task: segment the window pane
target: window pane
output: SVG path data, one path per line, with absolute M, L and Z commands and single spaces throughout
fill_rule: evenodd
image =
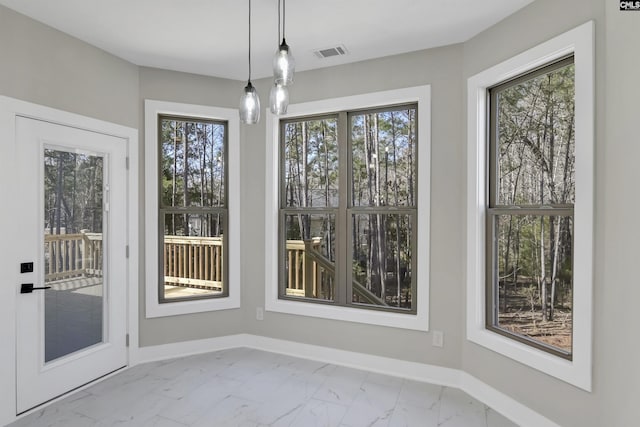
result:
M 355 115 L 351 116 L 350 128 L 352 144 L 352 198 L 351 202 L 353 206 L 415 206 L 416 159 L 416 108 Z
M 573 218 L 569 216 L 500 215 L 495 218 L 497 234 L 496 248 L 498 271 L 497 289 L 493 290 L 497 297 L 497 313 L 496 326 L 519 335 L 527 337 L 570 353 L 572 348 L 572 304 Z
M 323 119 L 289 122 L 284 125 L 284 171 L 285 183 L 282 206 L 290 207 L 321 207 L 338 206 L 338 161 L 337 118 L 328 118 Z
M 573 204 L 575 200 L 575 161 L 574 100 L 575 96 L 574 75 L 574 65 L 571 64 L 509 87 L 497 93 L 498 137 L 498 194 L 496 200 L 499 205 L 566 204 Z
M 286 244 L 285 248 L 284 267 L 285 292 L 287 296 L 293 296 L 329 300 L 334 300 L 335 268 L 335 215 L 329 214 L 297 214 L 293 215 L 285 215 L 284 222 Z
M 191 120 L 178 120 L 171 118 L 162 118 L 160 135 L 161 143 L 161 207 L 179 207 L 194 206 L 221 207 L 225 205 L 225 135 L 226 125 L 222 123 L 203 122 Z
M 353 302 L 357 303 L 388 306 L 408 309 L 412 309 L 412 255 L 411 246 L 413 232 L 412 227 L 412 215 L 406 214 L 356 214 L 352 216 L 353 228 L 353 256 L 352 260 L 353 284 Z
M 218 295 L 224 294 L 225 286 L 223 272 L 224 268 L 223 247 L 224 213 L 210 214 L 166 213 L 163 217 L 164 221 L 164 234 L 162 254 L 162 264 L 164 279 L 163 295 L 165 299 Z

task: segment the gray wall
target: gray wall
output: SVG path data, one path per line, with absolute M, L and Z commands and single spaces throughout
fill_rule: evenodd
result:
M 640 370 L 636 361 L 640 350 L 634 327 L 638 324 L 636 302 L 640 300 L 640 287 L 636 285 L 637 244 L 640 232 L 634 226 L 640 203 L 635 190 L 640 174 L 636 159 L 640 157 L 636 123 L 640 91 L 636 78 L 640 73 L 640 50 L 632 42 L 639 40 L 639 14 L 619 12 L 615 1 L 593 0 L 537 0 L 528 7 L 462 45 L 458 45 L 297 74 L 290 98 L 293 103 L 431 83 L 432 101 L 431 328 L 445 332 L 445 348 L 431 347 L 431 334 L 266 312 L 264 321 L 255 321 L 255 307 L 264 307 L 264 232 L 263 228 L 265 132 L 264 120 L 256 126 L 241 128 L 241 228 L 243 284 L 241 309 L 146 320 L 144 316 L 144 275 L 140 274 L 140 343 L 144 346 L 227 335 L 244 332 L 462 369 L 562 425 L 594 427 L 638 425 Z M 594 356 L 594 392 L 589 394 L 464 340 L 465 276 L 465 100 L 466 78 L 513 55 L 591 19 L 596 21 L 597 51 L 596 180 Z M 137 67 L 0 6 L 0 94 L 139 128 L 143 160 L 143 102 L 146 98 L 235 108 L 244 82 Z M 266 79 L 255 83 L 266 104 L 270 82 Z M 144 267 L 144 246 L 140 266 Z
M 432 228 L 432 245 L 441 249 L 432 253 L 431 296 L 440 302 L 431 307 L 431 324 L 433 329 L 444 331 L 447 344 L 443 349 L 431 347 L 430 334 L 410 331 L 267 312 L 264 321 L 255 321 L 255 307 L 264 307 L 264 220 L 265 120 L 254 126 L 241 126 L 241 187 L 242 309 L 155 319 L 144 319 L 141 302 L 140 343 L 144 346 L 245 332 L 278 338 L 453 367 L 460 367 L 462 332 L 462 304 L 461 271 L 457 264 L 463 253 L 460 239 L 451 239 L 457 232 L 457 217 L 461 222 L 463 208 L 458 196 L 461 184 L 460 166 L 462 130 L 459 119 L 462 115 L 461 90 L 462 45 L 454 46 L 297 74 L 295 84 L 291 91 L 291 103 L 426 84 L 432 84 L 432 105 L 440 105 L 432 114 L 432 155 L 439 160 L 433 164 L 432 176 L 434 181 L 449 182 L 451 187 L 433 187 L 432 202 L 441 208 L 432 210 L 432 220 L 444 225 Z M 239 82 L 153 69 L 142 68 L 140 72 L 140 104 L 145 99 L 154 99 L 236 108 L 243 84 Z M 265 79 L 254 83 L 266 104 L 271 82 Z
M 585 392 L 469 342 L 463 344 L 463 369 L 526 405 L 564 426 L 637 426 L 640 419 L 638 407 L 640 376 L 637 359 L 640 348 L 636 339 L 630 339 L 630 328 L 638 324 L 636 302 L 640 296 L 636 277 L 638 229 L 633 226 L 638 206 L 635 188 L 639 177 L 636 163 L 640 150 L 637 143 L 637 117 L 640 94 L 636 80 L 640 67 L 640 50 L 635 44 L 640 38 L 638 14 L 618 11 L 618 2 L 595 0 L 537 0 L 533 4 L 465 43 L 463 79 L 592 18 L 596 24 L 596 139 L 595 250 L 593 266 L 576 266 L 576 268 L 594 268 L 594 281 L 593 393 Z
M 638 277 L 640 230 L 638 226 L 640 169 L 637 164 L 640 157 L 639 119 L 640 115 L 640 49 L 640 15 L 636 12 L 621 12 L 617 10 L 617 2 L 606 2 L 606 37 L 605 48 L 599 55 L 604 64 L 605 85 L 599 104 L 602 108 L 598 123 L 605 123 L 597 151 L 598 159 L 596 177 L 598 185 L 597 214 L 598 248 L 596 254 L 596 311 L 595 372 L 602 385 L 601 395 L 604 414 L 601 425 L 616 426 L 635 426 L 640 424 L 640 341 L 638 337 L 640 289 Z
M 139 317 L 140 345 L 145 346 L 216 337 L 245 332 L 246 328 L 242 309 L 227 310 L 149 319 L 145 319 L 144 269 L 144 224 L 142 219 L 140 225 L 140 284 Z M 144 99 L 148 99 L 231 108 L 237 108 L 239 97 L 243 87 L 242 82 L 143 67 L 140 71 L 140 90 L 137 104 L 143 118 Z M 141 152 L 140 161 L 141 181 L 144 182 L 144 124 L 142 118 L 140 124 Z M 140 188 L 140 199 L 144 201 L 144 188 Z M 141 207 L 141 218 L 146 216 L 143 203 Z M 241 237 L 243 245 L 245 233 L 241 230 Z M 244 163 L 244 154 L 241 150 L 241 162 Z M 246 145 L 241 133 L 241 145 Z M 243 211 L 245 206 L 243 197 L 241 204 Z M 244 175 L 241 173 L 242 185 L 244 185 Z M 242 171 L 247 169 L 241 164 Z M 252 205 L 250 209 L 257 209 Z M 242 293 L 247 294 L 243 288 Z
M 0 6 L 0 94 L 7 96 L 136 128 L 139 123 L 137 104 L 138 84 L 138 67 L 67 35 Z
M 431 347 L 431 334 L 383 327 L 267 312 L 264 321 L 255 321 L 255 307 L 264 307 L 264 266 L 260 263 L 244 270 L 243 289 L 243 307 L 247 310 L 248 332 L 271 337 L 451 367 L 460 367 L 463 309 L 462 279 L 460 264 L 463 254 L 462 241 L 458 238 L 463 209 L 459 196 L 462 186 L 461 164 L 462 112 L 462 89 L 461 85 L 462 45 L 457 45 L 313 71 L 298 73 L 290 94 L 293 103 L 427 84 L 432 84 L 432 182 L 447 182 L 446 186 L 432 185 L 432 202 L 431 221 L 437 227 L 431 227 L 431 297 L 438 304 L 431 304 L 430 320 L 432 329 L 444 331 L 446 344 L 444 348 Z M 245 129 L 247 137 L 243 142 L 243 190 L 243 254 L 246 259 L 264 260 L 264 221 L 261 214 L 264 210 L 265 138 L 265 120 L 258 125 Z M 258 82 L 258 91 L 266 102 L 271 83 L 271 80 Z

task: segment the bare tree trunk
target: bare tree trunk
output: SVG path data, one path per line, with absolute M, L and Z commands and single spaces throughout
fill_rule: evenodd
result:
M 414 175 L 415 171 L 414 156 L 414 147 L 415 143 L 414 139 L 415 135 L 415 124 L 417 121 L 415 117 L 415 110 L 408 110 L 407 115 L 409 121 L 408 138 L 408 160 L 407 164 L 408 172 L 408 202 L 410 206 L 415 206 L 414 187 Z M 406 247 L 411 248 L 411 233 L 413 232 L 411 223 L 407 223 L 406 243 Z M 409 304 L 409 294 L 408 291 L 405 295 L 405 303 Z M 407 271 L 411 272 L 411 263 L 406 266 Z M 396 187 L 398 184 L 396 180 Z
M 401 216 L 397 215 L 395 250 L 395 270 L 397 306 L 401 307 L 401 287 L 402 281 L 400 269 L 401 269 L 400 260 L 401 245 L 400 243 L 401 235 L 400 237 L 401 223 Z M 397 155 L 397 148 L 396 143 L 397 133 L 395 121 L 395 115 L 391 111 L 392 131 L 393 151 L 392 155 L 393 157 L 392 162 L 394 185 L 393 184 L 394 200 L 394 205 L 398 207 L 399 198 L 399 194 L 397 182 L 398 180 Z M 385 157 L 386 155 L 385 165 L 388 159 L 388 150 L 386 150 Z M 388 178 L 385 178 L 386 182 L 385 185 L 388 190 Z M 389 205 L 388 200 L 388 195 L 387 198 L 387 205 Z
M 541 274 L 540 291 L 541 299 L 542 321 L 548 321 L 547 310 L 547 294 L 546 271 L 545 261 L 544 226 L 544 217 L 541 215 L 540 220 L 541 231 L 540 229 L 540 268 Z M 544 171 L 542 171 L 540 175 L 540 203 L 544 205 Z M 542 147 L 539 152 L 543 153 Z M 544 136 L 542 140 L 544 144 Z M 546 128 L 545 133 L 546 135 Z
M 326 122 L 322 120 L 322 126 L 321 130 L 322 140 L 324 148 L 324 154 L 325 160 L 324 164 L 325 180 L 325 207 L 329 207 L 331 202 L 330 197 L 330 190 L 329 167 L 329 154 L 328 145 L 326 139 Z M 330 255 L 332 252 L 332 243 L 331 241 L 332 227 L 331 223 L 328 219 L 326 222 L 327 235 L 326 240 L 326 253 Z
M 304 166 L 301 166 L 301 156 L 300 151 L 301 147 L 297 144 L 292 144 L 294 145 L 296 160 L 295 164 L 296 170 L 296 175 L 295 175 L 297 183 L 294 188 L 295 192 L 295 197 L 297 198 L 298 206 L 304 206 L 304 201 L 302 189 L 303 185 L 302 175 Z M 301 238 L 304 239 L 304 225 L 302 215 L 297 215 L 298 223 L 299 230 Z M 297 141 L 299 137 L 297 124 L 294 128 L 295 132 L 293 137 L 293 141 Z M 301 132 L 304 139 L 305 129 L 305 124 L 303 121 L 301 124 L 302 129 Z
M 183 151 L 183 203 L 184 208 L 188 206 L 188 168 L 189 170 L 188 161 L 188 143 L 187 132 L 188 130 L 186 121 L 183 124 L 183 133 L 182 137 Z M 186 236 L 190 235 L 189 228 L 189 219 L 187 214 L 184 214 L 183 217 L 184 225 L 183 223 L 184 231 Z
M 227 147 L 223 145 L 223 149 L 220 153 L 219 160 L 212 155 L 212 162 L 218 162 L 220 170 L 219 172 L 218 187 L 218 206 L 220 205 L 222 200 L 225 195 L 224 191 L 226 187 L 225 177 L 226 175 L 226 167 L 227 165 L 225 160 Z M 225 231 L 221 229 L 221 215 L 218 213 L 215 231 L 217 237 Z M 213 133 L 213 125 L 212 130 L 211 136 L 212 140 L 212 153 L 214 152 Z M 228 200 L 224 200 L 224 205 L 228 207 Z M 212 193 L 213 191 L 213 183 L 212 185 Z M 212 181 L 213 179 L 213 172 L 212 174 Z
M 352 254 L 354 257 L 354 261 L 359 263 L 360 261 L 361 250 L 360 245 L 357 244 L 358 240 L 358 232 L 360 225 L 359 215 L 353 215 L 351 219 L 352 223 L 352 237 L 353 249 L 356 254 Z M 361 189 L 361 174 L 359 170 L 356 177 L 358 178 L 351 179 L 351 188 L 352 206 L 360 206 L 362 202 L 362 192 L 359 190 L 356 195 L 356 179 L 358 183 L 357 189 Z M 366 140 L 365 143 L 366 146 Z
M 571 163 L 573 159 L 570 148 L 573 137 L 573 128 L 575 117 L 575 107 L 573 107 L 569 122 L 567 126 L 567 145 L 565 151 L 565 155 L 563 175 L 563 186 L 562 203 L 566 203 L 570 191 L 573 187 L 573 182 L 570 182 L 573 170 Z M 565 217 L 559 221 L 561 225 L 558 228 L 558 238 L 563 240 L 557 243 L 561 250 L 557 262 L 560 264 L 564 264 L 564 260 L 571 255 L 571 247 L 572 241 L 570 233 L 570 217 Z M 561 299 L 560 304 L 564 305 L 564 292 L 560 292 Z M 556 293 L 552 294 L 555 300 Z
M 546 124 L 553 122 L 553 112 L 550 103 L 551 92 L 547 90 L 545 106 L 543 136 L 539 145 L 540 158 L 546 166 L 541 172 L 540 177 L 540 204 L 545 205 L 544 194 L 545 182 L 544 177 L 546 172 L 548 178 L 548 184 L 550 191 L 549 197 L 552 198 L 554 193 L 553 159 L 554 141 L 554 130 Z M 541 229 L 541 270 L 542 284 L 541 295 L 542 321 L 549 321 L 547 285 L 544 244 L 544 217 L 540 217 Z M 550 250 L 553 243 L 553 219 L 551 216 L 549 227 L 550 238 L 549 240 Z M 544 162 L 545 144 L 548 138 L 549 142 L 547 149 L 549 150 L 549 159 L 548 163 Z M 553 203 L 553 200 L 548 201 Z
M 101 205 L 102 200 L 97 200 L 96 189 L 96 183 L 98 174 L 98 170 L 97 163 L 94 157 L 91 162 L 91 172 L 90 185 L 89 200 L 91 216 L 91 221 L 89 227 L 94 233 L 97 229 L 98 216 L 96 214 L 98 209 Z M 102 227 L 100 227 L 100 231 L 102 231 Z
M 559 246 L 560 228 L 561 221 L 557 221 L 557 229 L 555 234 L 554 249 L 552 270 L 551 285 L 550 305 L 549 312 L 549 320 L 553 320 L 554 318 L 555 299 L 557 278 Z
M 68 223 L 68 228 L 67 233 L 76 233 L 76 205 L 77 183 L 77 170 L 76 172 L 77 164 L 77 154 L 72 154 L 74 168 L 73 166 L 73 177 L 72 192 L 71 196 L 72 198 L 71 202 L 70 217 Z
M 541 227 L 540 236 L 540 266 L 541 272 L 540 277 L 541 297 L 542 317 L 543 321 L 548 321 L 547 310 L 547 294 L 546 271 L 545 265 L 544 242 L 544 219 L 545 218 L 541 217 L 540 222 Z
M 411 119 L 415 113 L 413 113 L 409 109 L 408 115 L 410 119 L 409 121 L 408 144 L 408 178 L 409 206 L 415 206 L 414 193 L 414 162 L 413 158 L 414 136 L 413 123 L 416 121 Z
M 302 207 L 309 207 L 309 188 L 307 164 L 308 154 L 309 135 L 308 134 L 309 130 L 305 122 L 302 122 L 302 130 L 303 142 L 302 147 L 302 174 L 303 188 Z M 303 238 L 306 239 L 310 238 L 310 225 L 309 216 L 305 215 L 303 219 Z
M 205 186 L 207 186 L 207 178 L 205 173 L 206 159 L 206 143 L 207 139 L 205 131 L 201 128 L 196 130 L 197 138 L 201 140 L 198 146 L 201 153 L 200 160 L 200 206 L 203 207 L 205 206 Z M 206 229 L 207 223 L 206 219 L 201 217 L 200 221 L 200 225 L 199 236 L 202 237 Z
M 369 116 L 365 114 L 364 119 L 364 146 L 365 152 L 367 179 L 367 187 L 370 207 L 374 205 L 373 182 L 373 175 L 371 144 L 372 137 Z M 372 277 L 375 259 L 374 251 L 376 250 L 373 236 L 375 235 L 373 230 L 376 224 L 376 219 L 375 215 L 369 215 L 369 232 L 367 237 L 368 259 L 366 273 L 367 281 L 366 285 L 368 290 L 372 290 Z
M 512 269 L 510 274 L 508 273 L 510 266 L 510 255 L 512 242 L 513 224 L 514 218 L 512 214 L 509 219 L 509 223 L 507 235 L 507 241 L 504 259 L 505 273 L 505 278 L 512 276 L 512 282 L 516 287 L 517 279 L 517 274 L 515 265 Z M 522 162 L 519 162 L 519 164 L 514 182 L 510 184 L 513 190 L 511 195 L 512 201 L 510 202 L 515 203 L 517 191 L 522 171 Z M 503 302 L 503 312 L 507 312 L 508 304 L 507 283 L 506 279 L 504 283 Z M 522 158 L 525 146 L 522 144 L 519 155 Z
M 386 271 L 386 258 L 385 254 L 386 250 L 385 237 L 385 219 L 384 215 L 378 214 L 376 223 L 377 241 L 377 266 L 380 283 L 380 296 L 383 301 L 386 299 L 386 285 L 385 281 Z M 374 130 L 373 147 L 375 156 L 374 161 L 375 169 L 375 190 L 376 194 L 375 203 L 376 206 L 381 206 L 380 194 L 381 195 L 380 175 L 381 177 L 380 168 L 379 132 L 378 115 L 373 113 L 374 123 Z
M 55 224 L 56 234 L 61 234 L 61 224 L 62 208 L 63 186 L 63 153 L 58 151 L 57 166 L 56 193 L 55 210 Z
M 178 133 L 178 127 L 177 122 L 173 122 L 174 127 L 173 150 L 173 161 L 172 182 L 172 207 L 176 207 L 177 183 L 177 155 Z M 175 214 L 172 214 L 172 235 L 176 235 Z

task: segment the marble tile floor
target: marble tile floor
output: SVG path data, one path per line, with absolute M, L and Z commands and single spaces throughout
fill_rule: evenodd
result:
M 348 427 L 372 426 L 449 427 L 514 427 L 513 423 L 482 403 L 459 390 L 335 365 L 246 348 L 238 348 L 222 351 L 138 365 L 13 422 L 11 427 L 26 426 L 156 426 L 160 427 L 205 426 L 222 427 L 289 426 L 302 427 L 325 426 Z

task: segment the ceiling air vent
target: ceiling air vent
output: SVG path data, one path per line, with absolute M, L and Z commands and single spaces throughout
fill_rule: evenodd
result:
M 342 56 L 347 54 L 347 51 L 343 44 L 337 46 L 315 50 L 314 53 L 317 57 L 323 59 L 338 56 Z

